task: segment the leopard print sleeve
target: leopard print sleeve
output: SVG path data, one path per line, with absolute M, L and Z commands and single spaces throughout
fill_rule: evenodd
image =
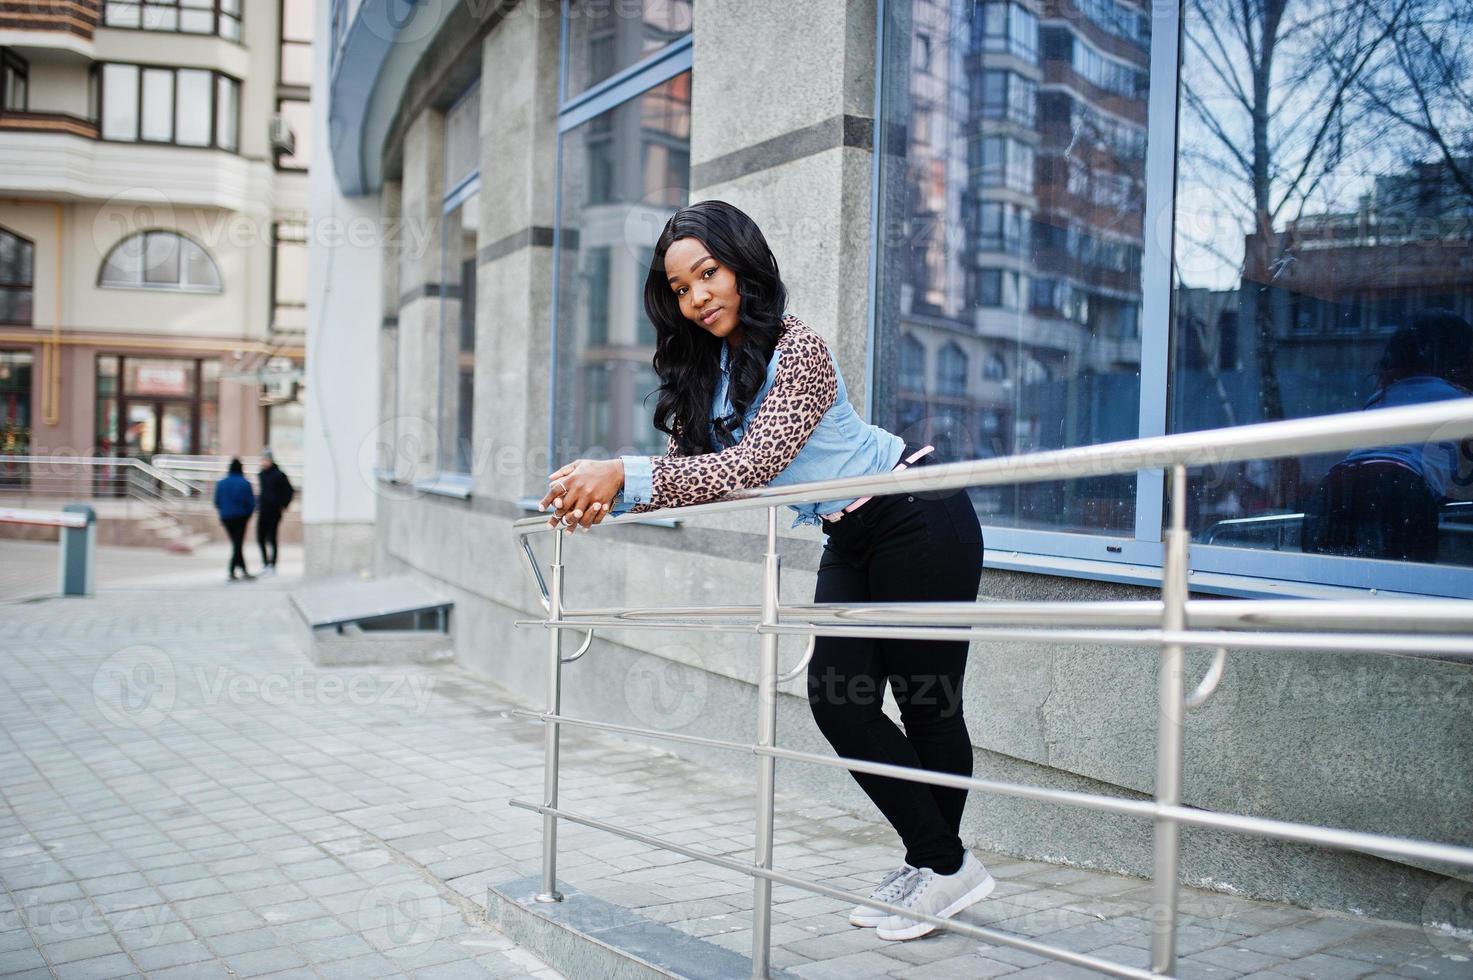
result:
M 652 501 L 630 509 L 638 511 L 697 504 L 720 497 L 730 490 L 764 486 L 792 462 L 837 396 L 837 374 L 825 340 L 794 318 L 778 342 L 779 360 L 772 385 L 738 444 L 721 451 L 688 457 L 668 456 L 652 460 Z

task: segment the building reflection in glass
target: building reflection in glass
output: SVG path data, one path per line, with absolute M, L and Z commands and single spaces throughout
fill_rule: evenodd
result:
M 960 4 L 943 0 L 910 0 L 888 4 L 881 176 L 879 323 L 874 421 L 905 435 L 934 441 L 947 459 L 981 458 L 1133 438 L 1139 431 L 1140 314 L 1149 21 L 1145 8 L 1128 0 L 1062 0 Z M 1104 533 L 1130 532 L 1134 526 L 1134 476 L 971 491 L 985 523 Z
M 1179 431 L 1361 410 L 1385 384 L 1378 366 L 1394 340 L 1427 311 L 1441 309 L 1465 321 L 1473 318 L 1473 82 L 1464 68 L 1473 57 L 1473 7 L 1460 0 L 1285 1 L 1280 17 L 1269 17 L 1261 6 L 1192 0 L 1185 7 L 1176 233 L 1175 349 L 1169 425 Z M 1212 544 L 1331 553 L 1473 565 L 1473 513 L 1443 498 L 1435 547 L 1346 548 L 1323 537 L 1323 526 L 1306 542 L 1304 513 L 1323 507 L 1327 477 L 1339 454 L 1207 468 L 1194 483 L 1189 519 L 1199 539 Z M 1370 499 L 1347 491 L 1336 499 Z
M 567 132 L 563 137 L 562 219 L 559 277 L 559 354 L 556 360 L 556 456 L 664 453 L 666 437 L 652 426 L 653 394 L 659 383 L 652 367 L 656 335 L 643 310 L 642 290 L 654 242 L 671 213 L 687 202 L 689 191 L 690 73 L 685 71 Z

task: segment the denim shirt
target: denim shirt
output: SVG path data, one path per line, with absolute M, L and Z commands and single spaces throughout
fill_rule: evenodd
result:
M 828 355 L 836 376 L 837 392 L 833 403 L 819 420 L 795 458 L 766 485 L 779 486 L 879 473 L 891 470 L 903 454 L 905 440 L 883 428 L 863 421 L 848 398 L 845 383 L 831 350 Z M 653 458 L 646 456 L 622 456 L 626 483 L 613 502 L 612 513 L 617 516 L 635 504 L 650 502 L 653 492 L 651 471 Z M 822 526 L 820 515 L 839 511 L 858 498 L 851 497 L 810 503 L 788 504 L 796 513 L 792 529 L 804 524 Z M 720 373 L 712 404 L 711 418 L 724 418 L 734 410 L 729 400 L 728 343 L 720 344 Z M 769 361 L 765 381 L 734 432 L 739 440 L 773 385 L 783 350 L 775 349 Z M 715 427 L 711 425 L 712 444 L 716 446 Z
M 1378 447 L 1356 450 L 1344 457 L 1345 461 L 1393 460 L 1411 468 L 1420 475 L 1437 499 L 1473 500 L 1473 474 L 1468 473 L 1468 464 L 1462 461 L 1463 446 L 1453 441 Z M 1468 392 L 1438 377 L 1421 375 L 1402 379 L 1374 392 L 1364 406 L 1364 410 L 1395 407 L 1468 397 Z

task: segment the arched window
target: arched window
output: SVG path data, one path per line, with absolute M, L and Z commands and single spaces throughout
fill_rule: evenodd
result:
M 993 352 L 988 355 L 984 367 L 984 377 L 989 380 L 998 381 L 1005 380 L 1009 374 L 1006 362 L 1000 354 Z
M 911 334 L 903 334 L 900 340 L 899 363 L 899 384 L 902 389 L 919 392 L 925 390 L 925 365 L 926 353 L 923 344 Z
M 117 244 L 104 260 L 99 278 L 99 285 L 105 287 L 155 289 L 218 293 L 222 291 L 222 280 L 217 266 L 205 250 L 195 242 L 177 233 L 168 231 L 147 231 L 132 235 Z
M 0 324 L 13 325 L 30 325 L 33 321 L 33 292 L 34 246 L 31 241 L 0 226 Z
M 940 349 L 938 357 L 938 394 L 953 397 L 962 397 L 966 395 L 967 383 L 968 360 L 964 351 L 955 342 L 949 342 Z
M 1053 380 L 1053 374 L 1047 365 L 1033 357 L 1025 357 L 1022 370 L 1022 379 L 1025 384 L 1032 384 L 1048 382 Z

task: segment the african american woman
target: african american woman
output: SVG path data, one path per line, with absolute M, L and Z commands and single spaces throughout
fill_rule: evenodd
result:
M 785 310 L 788 295 L 765 237 L 750 216 L 724 201 L 708 200 L 679 209 L 659 235 L 644 290 L 644 307 L 657 335 L 653 366 L 661 382 L 653 425 L 668 436 L 666 456 L 575 460 L 553 472 L 543 506 L 568 533 L 615 515 L 710 502 L 733 490 L 875 474 L 932 463 L 933 446 L 909 444 L 898 435 L 863 420 L 849 401 L 842 375 L 822 335 Z M 808 671 L 809 703 L 818 726 L 839 756 L 970 776 L 973 770 L 973 749 L 963 715 L 962 683 L 969 642 L 818 636 Z M 979 522 L 966 492 L 897 493 L 793 505 L 798 524 L 820 526 L 826 541 L 817 575 L 815 603 L 849 603 L 977 600 L 984 549 Z M 897 832 L 905 848 L 904 862 L 875 887 L 873 898 L 944 919 L 988 896 L 995 880 L 958 836 L 967 791 L 860 773 L 851 774 Z M 856 905 L 849 920 L 887 940 L 911 939 L 933 931 L 928 923 Z M 887 683 L 899 709 L 903 730 L 881 710 Z

